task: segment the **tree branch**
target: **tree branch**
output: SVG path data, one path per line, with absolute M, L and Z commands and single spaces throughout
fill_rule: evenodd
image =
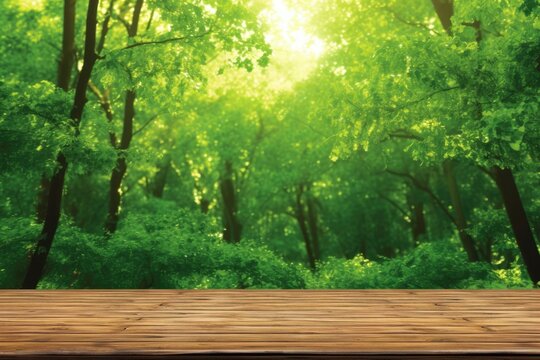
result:
M 141 132 L 152 122 L 157 118 L 158 118 L 159 114 L 156 114 L 153 116 L 142 125 L 139 129 L 133 132 L 132 136 L 134 136 Z
M 414 105 L 429 99 L 438 94 L 461 88 L 459 87 L 461 86 L 454 86 L 452 87 L 446 88 L 433 91 L 433 92 L 429 93 L 422 97 L 412 101 L 405 103 L 401 104 L 398 106 L 392 108 L 392 107 L 388 108 L 390 112 L 391 111 L 398 111 L 410 106 Z
M 147 45 L 150 45 L 165 44 L 173 42 L 184 41 L 201 38 L 211 33 L 211 30 L 201 34 L 191 36 L 177 37 L 162 40 L 148 41 L 143 41 L 132 44 L 118 50 L 125 50 L 134 48 Z
M 122 24 L 125 28 L 128 34 L 129 34 L 130 29 L 130 25 L 129 22 L 124 19 L 121 16 L 117 15 L 112 16 L 117 20 L 122 23 Z
M 429 99 L 438 94 L 462 88 L 459 86 L 452 86 L 454 87 L 445 88 L 433 91 L 415 100 L 401 104 L 397 104 L 393 107 L 390 106 L 381 108 L 387 111 L 392 112 L 399 111 L 410 106 L 415 105 L 421 102 Z M 358 110 L 360 111 L 364 110 L 360 106 L 356 104 L 350 99 L 346 98 L 345 101 Z
M 101 107 L 104 112 L 107 119 L 110 124 L 113 121 L 114 117 L 113 111 L 106 92 L 102 93 L 94 83 L 90 79 L 88 86 L 92 93 L 97 97 Z M 117 143 L 117 139 L 115 134 L 113 131 L 109 131 L 109 136 L 111 145 L 116 149 Z
M 389 136 L 393 138 L 398 138 L 414 140 L 422 141 L 423 139 L 421 136 L 407 131 L 404 129 L 399 129 L 392 133 L 389 133 Z
M 345 101 L 355 108 L 360 111 L 362 111 L 362 108 L 356 104 L 351 100 L 348 98 L 346 98 Z
M 146 27 L 145 32 L 148 32 L 150 28 L 154 17 L 155 11 L 155 10 L 156 9 L 152 8 L 150 16 Z
M 410 222 L 410 215 L 396 202 L 382 193 L 378 192 L 378 196 L 382 198 L 382 199 L 386 201 L 399 211 L 404 217 L 403 220 L 407 223 L 409 224 Z M 409 218 L 409 220 L 405 220 L 408 218 Z
M 108 11 L 103 22 L 100 37 L 98 44 L 96 48 L 96 52 L 99 56 L 103 50 L 105 44 L 105 40 L 110 28 L 109 23 L 113 13 L 114 7 L 114 0 L 110 0 L 109 7 Z
M 422 28 L 434 33 L 434 34 L 439 35 L 440 33 L 435 30 L 431 28 L 426 24 L 424 23 L 411 21 L 404 18 L 398 13 L 392 9 L 388 8 L 389 7 L 385 7 L 381 9 L 392 14 L 393 15 L 395 19 L 405 24 L 416 27 Z
M 484 167 L 480 165 L 478 165 L 478 168 L 489 177 L 490 177 L 491 180 L 495 181 L 495 176 L 491 171 Z
M 406 178 L 410 180 L 414 186 L 428 194 L 432 199 L 435 203 L 454 224 L 456 224 L 456 220 L 449 211 L 448 209 L 443 203 L 434 193 L 431 189 L 409 173 L 404 173 L 389 169 L 386 169 L 386 172 L 393 175 L 402 177 Z

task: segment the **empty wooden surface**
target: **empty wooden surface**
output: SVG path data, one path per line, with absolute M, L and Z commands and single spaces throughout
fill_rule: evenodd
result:
M 452 358 L 466 356 L 507 359 L 522 356 L 540 359 L 540 291 L 492 291 L 420 290 L 416 291 L 384 290 L 310 291 L 303 290 L 283 291 L 226 290 L 222 291 L 146 290 L 81 290 L 60 290 L 50 291 L 8 290 L 0 292 L 0 357 L 27 356 L 124 356 L 128 358 L 154 356 L 175 356 L 180 358 L 207 357 L 228 354 L 228 358 L 250 358 L 263 355 L 267 358 L 311 358 L 318 354 L 321 358 L 388 358 L 399 355 Z

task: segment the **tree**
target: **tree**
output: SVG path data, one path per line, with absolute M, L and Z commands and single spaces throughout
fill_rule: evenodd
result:
M 504 203 L 516 240 L 518 246 L 530 277 L 534 284 L 540 283 L 540 253 L 534 238 L 519 191 L 516 184 L 513 172 L 508 166 L 502 167 L 498 165 L 494 165 L 491 170 L 495 181 L 503 199 Z M 452 35 L 452 18 L 454 11 L 454 7 L 453 0 L 433 0 L 436 11 L 446 32 Z M 472 26 L 475 30 L 476 36 L 476 40 L 480 46 L 484 36 L 481 21 L 475 19 L 471 22 L 463 24 L 467 26 Z M 483 111 L 481 105 L 476 103 L 478 121 L 483 117 Z
M 127 160 L 125 154 L 129 148 L 133 137 L 133 122 L 135 115 L 136 90 L 132 89 L 128 89 L 125 94 L 124 109 L 124 114 L 122 128 L 122 132 L 119 143 L 114 142 L 113 146 L 118 150 L 116 165 L 111 174 L 109 188 L 109 202 L 108 213 L 105 228 L 107 233 L 114 233 L 116 230 L 119 216 L 120 202 L 121 197 L 120 190 L 123 179 L 127 170 Z M 131 22 L 128 29 L 128 43 L 134 39 L 137 35 L 143 0 L 138 0 L 135 4 Z M 127 71 L 130 76 L 130 70 Z
M 58 67 L 57 86 L 67 92 L 70 87 L 70 82 L 75 54 L 75 24 L 76 2 L 75 0 L 65 0 L 64 3 L 63 29 L 62 50 L 60 54 L 60 60 L 58 63 Z M 41 179 L 40 187 L 37 204 L 37 218 L 39 222 L 44 222 L 46 218 L 46 214 L 48 203 L 48 194 L 50 190 L 50 180 L 47 175 L 43 175 Z
M 0 245 L 0 288 L 17 286 L 49 288 L 133 287 L 146 288 L 196 288 L 309 287 L 318 288 L 531 287 L 538 261 L 536 239 L 540 232 L 540 132 L 539 1 L 431 0 L 312 0 L 185 0 L 106 0 L 99 2 L 51 1 L 0 0 Z M 43 186 L 37 206 L 46 217 L 43 225 L 36 218 L 36 195 L 42 179 L 53 181 Z
M 61 210 L 62 196 L 64 188 L 64 182 L 68 164 L 67 159 L 61 151 L 57 156 L 57 169 L 50 182 L 46 216 L 40 236 L 33 254 L 24 280 L 22 286 L 24 288 L 35 288 L 41 278 L 58 226 L 61 214 Z M 86 26 L 83 68 L 78 78 L 73 105 L 70 113 L 71 125 L 76 137 L 79 133 L 79 127 L 86 102 L 86 93 L 91 74 L 97 57 L 95 53 L 97 15 L 99 0 L 90 0 L 88 7 L 86 18 Z
M 122 21 L 128 30 L 128 44 L 120 47 L 114 42 L 107 43 L 110 49 L 104 53 L 105 60 L 95 82 L 108 89 L 102 92 L 96 85 L 93 90 L 99 100 L 109 122 L 113 122 L 115 104 L 111 104 L 108 94 L 120 89 L 126 91 L 123 109 L 123 120 L 119 137 L 112 131 L 110 137 L 112 145 L 117 151 L 117 161 L 110 178 L 108 213 L 105 228 L 107 233 L 114 233 L 117 229 L 122 201 L 121 188 L 129 166 L 129 154 L 134 152 L 131 145 L 134 135 L 152 123 L 158 116 L 171 122 L 175 121 L 173 113 L 182 107 L 180 100 L 188 86 L 200 87 L 204 83 L 206 74 L 201 71 L 209 56 L 230 55 L 234 54 L 234 58 L 228 58 L 225 66 L 233 66 L 252 71 L 255 62 L 264 66 L 269 53 L 269 49 L 261 34 L 254 16 L 247 4 L 242 3 L 225 5 L 219 2 L 205 4 L 187 2 L 181 4 L 167 3 L 149 3 L 150 11 L 143 11 L 143 2 L 136 2 L 131 22 Z M 139 119 L 147 118 L 136 131 L 134 127 L 136 97 Z M 147 17 L 147 25 L 142 35 L 137 32 L 140 17 Z M 123 77 L 123 82 L 116 84 L 110 83 L 111 76 Z M 162 27 L 174 27 L 174 32 L 164 33 Z M 154 57 L 166 60 L 159 63 L 151 60 Z M 104 36 L 110 37 L 115 36 L 107 29 Z M 178 74 L 178 63 L 183 64 L 183 70 Z M 147 108 L 158 113 L 148 114 Z M 163 83 L 167 83 L 167 89 L 163 88 Z M 197 46 L 189 46 L 194 42 Z M 171 98 L 171 93 L 176 96 Z
M 392 134 L 407 128 L 405 135 L 419 139 L 407 149 L 417 161 L 431 163 L 438 160 L 444 163 L 453 205 L 458 232 L 471 260 L 479 258 L 470 237 L 461 203 L 456 180 L 449 162 L 456 159 L 470 161 L 482 167 L 505 169 L 513 166 L 527 164 L 528 153 L 522 147 L 533 150 L 534 146 L 524 143 L 525 126 L 520 125 L 536 112 L 536 108 L 522 105 L 537 96 L 533 92 L 519 92 L 539 78 L 525 62 L 519 72 L 530 74 L 527 79 L 516 77 L 516 71 L 504 66 L 488 67 L 489 59 L 499 56 L 511 58 L 517 49 L 527 48 L 530 54 L 531 22 L 518 12 L 518 3 L 485 5 L 483 14 L 478 13 L 479 3 L 461 4 L 456 13 L 452 1 L 436 0 L 432 4 L 446 34 L 442 36 L 426 17 L 430 10 L 423 5 L 415 12 L 404 17 L 399 9 L 407 3 L 390 2 L 382 6 L 364 1 L 361 9 L 355 12 L 350 8 L 360 5 L 352 2 L 336 13 L 348 13 L 349 21 L 337 24 L 339 16 L 325 18 L 324 31 L 336 44 L 348 50 L 352 44 L 358 44 L 357 59 L 365 59 L 372 52 L 374 61 L 362 63 L 341 53 L 334 57 L 339 63 L 332 66 L 339 70 L 339 64 L 346 64 L 344 69 L 356 69 L 353 73 L 345 72 L 342 82 L 352 90 L 344 93 L 345 103 L 352 108 L 341 112 L 346 116 L 362 116 L 362 120 L 345 125 L 344 137 L 353 138 L 365 146 L 377 140 L 376 135 Z M 506 178 L 504 189 L 498 188 L 514 203 L 506 203 L 519 247 L 531 278 L 537 282 L 537 247 L 523 207 L 511 180 L 512 171 L 493 171 Z M 367 29 L 367 34 L 348 34 L 351 23 Z M 363 23 L 358 15 L 363 12 L 372 14 L 373 21 L 368 24 Z M 404 30 L 394 33 L 392 26 L 386 26 L 390 18 Z M 343 153 L 350 149 L 348 139 L 337 150 Z M 510 26 L 521 30 L 510 35 L 506 30 Z M 536 138 L 536 131 L 530 126 L 530 139 Z M 376 44 L 373 38 L 384 38 L 384 44 Z M 502 36 L 510 37 L 508 42 L 499 41 Z M 360 74 L 370 73 L 368 80 Z M 508 15 L 504 20 L 499 15 L 503 13 Z

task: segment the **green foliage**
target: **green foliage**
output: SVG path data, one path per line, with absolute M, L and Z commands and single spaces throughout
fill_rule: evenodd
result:
M 76 127 L 70 117 L 83 60 L 87 2 L 76 2 L 74 67 L 59 69 L 62 49 L 63 2 L 52 0 L 0 0 L 0 281 L 0 287 L 19 287 L 42 227 L 35 220 L 40 190 L 59 169 L 56 159 L 60 152 L 68 159 L 60 223 L 39 287 L 51 288 L 529 288 L 528 275 L 495 174 L 498 168 L 511 170 L 521 196 L 511 195 L 526 210 L 520 226 L 528 222 L 536 240 L 540 237 L 540 105 L 540 8 L 538 0 L 455 0 L 451 29 L 444 29 L 431 1 L 405 0 L 279 0 L 144 0 L 140 10 L 137 35 L 131 36 L 135 1 L 100 0 L 97 29 L 98 59 L 91 75 L 82 120 Z M 119 227 L 114 234 L 104 234 L 104 225 L 119 193 Z M 481 261 L 469 263 L 459 237 L 469 236 Z M 61 69 L 70 73 L 70 88 L 65 92 L 55 84 Z M 224 242 L 233 222 L 242 229 L 239 243 Z M 126 100 L 128 91 L 135 96 L 133 118 Z
M 219 238 L 219 230 L 205 215 L 183 211 L 175 211 L 164 214 L 140 214 L 127 217 L 122 224 L 119 232 L 110 238 L 88 234 L 71 225 L 63 226 L 60 230 L 46 268 L 46 275 L 39 286 L 43 288 L 263 288 L 305 288 L 304 270 L 296 265 L 288 264 L 268 250 L 253 242 L 245 241 L 240 244 L 225 244 Z M 2 219 L 1 227 L 3 234 L 1 242 L 3 253 L 9 253 L 10 257 L 2 257 L 0 265 L 0 284 L 5 288 L 18 287 L 22 281 L 28 258 L 39 229 L 37 225 L 26 219 Z
M 322 264 L 309 285 L 316 288 L 337 288 L 372 289 L 382 288 L 395 289 L 417 289 L 466 288 L 473 287 L 478 288 L 505 287 L 507 281 L 509 286 L 514 285 L 513 281 L 505 276 L 498 277 L 485 263 L 472 263 L 468 261 L 465 254 L 454 246 L 443 242 L 438 242 L 430 244 L 424 244 L 405 256 L 394 259 L 389 259 L 379 263 L 371 262 L 359 256 L 347 261 L 334 258 Z
M 36 238 L 39 233 L 39 227 L 30 220 L 23 218 L 10 217 L 6 218 L 0 218 L 0 252 L 9 256 L 0 256 L 0 288 L 19 288 L 26 271 L 29 250 L 32 248 Z

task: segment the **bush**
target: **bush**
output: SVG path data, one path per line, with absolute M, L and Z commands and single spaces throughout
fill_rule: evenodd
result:
M 485 262 L 470 263 L 462 249 L 448 241 L 423 244 L 402 257 L 375 262 L 359 256 L 349 260 L 332 258 L 319 264 L 315 272 L 311 272 L 301 265 L 289 264 L 266 248 L 252 241 L 244 240 L 237 245 L 221 241 L 221 228 L 208 217 L 196 211 L 169 209 L 165 212 L 128 215 L 120 224 L 119 230 L 109 238 L 84 232 L 68 223 L 60 227 L 49 256 L 40 288 L 172 288 L 195 289 L 225 288 L 229 289 L 262 288 L 374 289 L 378 288 L 415 289 L 464 288 L 522 288 L 531 286 L 517 259 L 508 269 L 495 269 Z M 0 252 L 9 256 L 0 257 L 0 288 L 18 288 L 21 284 L 41 226 L 23 218 L 2 218 L 0 222 L 0 229 L 3 235 L 0 241 Z
M 6 218 L 0 218 L 0 232 L 1 236 L 0 241 L 0 288 L 20 288 L 27 269 L 30 252 L 36 240 L 40 230 L 40 226 L 38 226 L 28 219 L 24 218 L 10 217 Z
M 129 216 L 122 222 L 118 231 L 110 238 L 86 233 L 68 224 L 60 227 L 51 250 L 40 288 L 305 288 L 304 271 L 301 267 L 288 264 L 266 248 L 249 241 L 243 241 L 238 244 L 227 244 L 220 239 L 220 229 L 205 216 L 197 212 L 181 211 L 168 211 L 167 214 Z M 5 219 L 0 223 L 6 238 L 0 244 L 3 253 L 11 255 L 2 258 L 0 265 L 0 286 L 6 288 L 20 287 L 28 264 L 28 260 L 40 229 L 28 219 Z
M 200 288 L 304 288 L 304 280 L 300 269 L 288 264 L 267 249 L 248 241 L 243 241 L 238 244 L 228 244 L 221 240 L 220 229 L 205 216 L 197 212 L 177 211 L 164 216 L 136 215 L 127 218 L 119 232 L 108 241 L 105 258 L 116 259 L 102 264 L 109 275 L 108 280 L 102 285 L 111 287 Z
M 428 289 L 451 288 L 467 288 L 474 283 L 475 287 L 490 287 L 495 285 L 504 286 L 502 282 L 486 263 L 470 263 L 464 253 L 449 243 L 437 242 L 423 244 L 405 256 L 398 258 L 386 260 L 380 263 L 371 262 L 361 257 L 357 257 L 351 260 L 332 259 L 321 264 L 318 270 L 309 283 L 309 287 L 320 288 L 333 288 L 374 289 L 378 288 L 399 289 Z

